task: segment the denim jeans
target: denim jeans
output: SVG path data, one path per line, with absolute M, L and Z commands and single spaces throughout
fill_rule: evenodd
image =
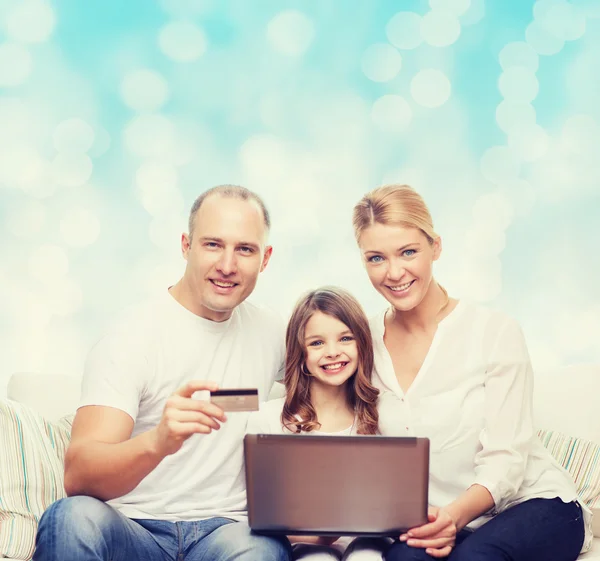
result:
M 138 520 L 127 518 L 105 503 L 91 497 L 77 496 L 57 501 L 45 512 L 40 521 L 33 560 L 38 561 L 218 561 L 242 560 L 291 561 L 291 546 L 286 538 L 275 538 L 259 536 L 251 532 L 247 524 L 224 518 L 218 518 L 189 522 L 172 522 L 153 520 Z
M 584 523 L 581 508 L 576 502 L 564 503 L 560 498 L 554 499 L 532 499 L 510 508 L 499 514 L 475 531 L 463 530 L 457 535 L 456 544 L 447 561 L 575 561 L 579 555 L 584 539 Z M 402 542 L 396 541 L 385 556 L 386 561 L 431 561 L 432 557 L 422 549 L 411 547 Z

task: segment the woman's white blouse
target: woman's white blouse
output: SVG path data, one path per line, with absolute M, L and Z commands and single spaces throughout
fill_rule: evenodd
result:
M 453 501 L 474 483 L 487 488 L 495 501 L 495 510 L 475 520 L 468 526 L 475 528 L 486 522 L 493 515 L 511 506 L 532 498 L 559 498 L 568 503 L 577 497 L 572 479 L 555 461 L 536 436 L 532 414 L 533 374 L 524 338 L 517 322 L 504 314 L 476 305 L 460 301 L 453 311 L 440 322 L 428 353 L 415 379 L 405 394 L 398 383 L 390 356 L 384 343 L 384 311 L 371 320 L 375 354 L 374 384 L 380 389 L 380 431 L 384 435 L 429 437 L 430 441 L 430 471 L 429 502 L 435 506 L 445 506 Z M 586 512 L 586 535 L 591 541 L 591 513 Z

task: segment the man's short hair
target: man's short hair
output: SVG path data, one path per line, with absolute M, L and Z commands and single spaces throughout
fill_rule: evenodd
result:
M 270 229 L 270 216 L 265 204 L 261 197 L 252 191 L 242 186 L 225 184 L 216 186 L 209 189 L 196 198 L 191 208 L 188 223 L 188 231 L 191 240 L 195 225 L 196 215 L 206 198 L 213 194 L 229 198 L 234 198 L 246 201 L 253 201 L 258 205 L 262 212 L 265 226 L 267 233 Z

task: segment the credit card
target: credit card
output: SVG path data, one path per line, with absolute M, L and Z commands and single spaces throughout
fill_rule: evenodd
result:
M 218 406 L 226 412 L 247 411 L 255 411 L 259 410 L 258 389 L 247 389 L 222 389 L 210 392 L 210 401 Z

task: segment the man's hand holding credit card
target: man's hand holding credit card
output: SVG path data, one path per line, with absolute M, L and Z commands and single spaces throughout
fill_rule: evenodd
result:
M 210 402 L 216 405 L 226 412 L 256 411 L 259 409 L 258 390 L 255 388 L 233 388 L 229 389 L 221 389 L 210 391 Z

